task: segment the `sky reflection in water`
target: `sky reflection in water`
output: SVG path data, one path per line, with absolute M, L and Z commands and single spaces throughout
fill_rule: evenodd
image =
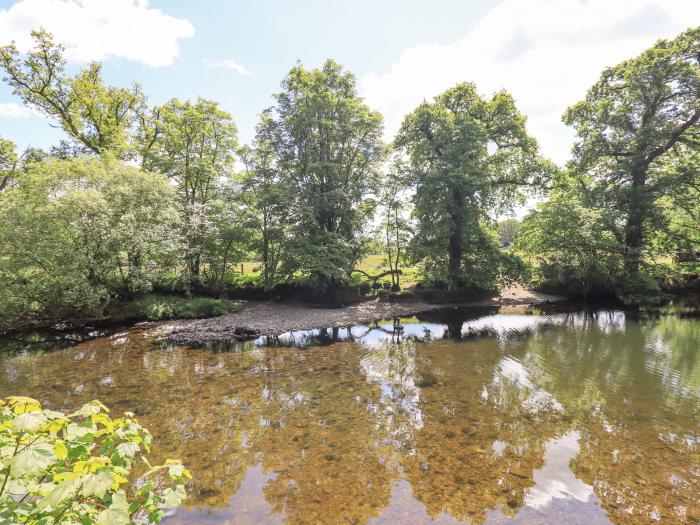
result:
M 669 316 L 650 320 L 631 320 L 619 311 L 580 312 L 530 316 L 523 311 L 451 310 L 362 326 L 306 331 L 219 348 L 161 348 L 136 330 L 54 351 L 24 350 L 0 354 L 0 384 L 3 393 L 35 396 L 52 408 L 67 409 L 97 397 L 117 411 L 133 410 L 154 434 L 156 458 L 181 457 L 195 474 L 189 505 L 170 516 L 166 523 L 567 523 L 695 523 L 699 520 L 700 466 L 698 444 L 700 432 L 700 321 Z

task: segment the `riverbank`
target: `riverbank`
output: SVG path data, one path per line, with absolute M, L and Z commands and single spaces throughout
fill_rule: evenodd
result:
M 432 303 L 417 299 L 413 299 L 397 302 L 375 299 L 342 307 L 326 308 L 300 303 L 282 303 L 266 301 L 241 301 L 237 312 L 210 319 L 168 321 L 153 325 L 149 332 L 163 340 L 177 344 L 207 344 L 249 338 L 262 335 L 273 336 L 292 331 L 319 327 L 344 326 L 370 322 L 376 320 L 408 315 L 453 306 L 505 306 L 534 305 L 565 301 L 566 297 L 546 294 L 526 289 L 519 285 L 506 287 L 498 296 L 474 302 L 446 303 Z
M 98 317 L 80 317 L 32 318 L 20 320 L 15 323 L 4 326 L 0 323 L 0 337 L 37 331 L 51 332 L 57 334 L 95 330 L 106 330 L 130 326 L 143 321 L 159 321 L 181 319 L 194 319 L 211 318 L 237 311 L 237 304 L 233 301 L 208 297 L 194 297 L 190 299 L 174 295 L 147 294 L 133 300 L 116 305 L 110 308 L 105 315 Z

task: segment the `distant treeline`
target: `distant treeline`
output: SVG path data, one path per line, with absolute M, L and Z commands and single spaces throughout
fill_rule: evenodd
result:
M 451 295 L 492 293 L 508 279 L 531 279 L 539 286 L 581 294 L 610 293 L 632 303 L 655 300 L 664 287 L 680 287 L 694 270 L 673 254 L 696 254 L 700 244 L 700 27 L 668 40 L 661 40 L 640 55 L 604 71 L 583 100 L 570 107 L 562 117 L 577 133 L 571 159 L 563 169 L 542 157 L 512 96 L 503 90 L 484 98 L 473 83 L 460 83 L 408 113 L 392 143 L 384 144 L 382 116 L 368 107 L 358 95 L 355 76 L 330 59 L 318 70 L 295 65 L 284 79 L 271 107 L 262 112 L 252 144 L 239 145 L 234 120 L 213 101 L 202 99 L 150 106 L 138 83 L 126 88 L 105 85 L 98 62 L 72 75 L 67 72 L 64 50 L 44 31 L 34 32 L 35 50 L 23 56 L 13 44 L 0 48 L 0 62 L 5 80 L 26 105 L 48 116 L 66 132 L 66 139 L 48 151 L 29 148 L 20 154 L 11 142 L 0 138 L 0 318 L 6 322 L 33 316 L 100 315 L 112 304 L 166 286 L 188 295 L 202 291 L 215 293 L 235 284 L 268 289 L 297 282 L 320 292 L 356 286 L 361 279 L 354 269 L 370 248 L 380 245 L 396 290 L 402 265 L 418 266 L 422 285 Z M 497 224 L 496 220 L 534 197 L 541 203 L 522 221 Z M 241 261 L 260 261 L 255 279 L 238 273 Z

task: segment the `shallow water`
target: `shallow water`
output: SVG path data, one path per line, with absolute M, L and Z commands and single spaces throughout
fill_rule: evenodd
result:
M 451 310 L 401 320 L 403 331 L 390 321 L 367 326 L 307 331 L 214 349 L 159 346 L 136 330 L 54 351 L 34 340 L 30 349 L 16 345 L 0 354 L 0 395 L 20 394 L 35 397 L 51 408 L 68 410 L 96 397 L 116 411 L 133 410 L 155 436 L 154 458 L 180 457 L 195 475 L 187 505 L 170 516 L 165 523 L 374 523 L 503 523 L 580 524 L 700 523 L 700 320 L 669 316 L 637 321 L 616 310 L 532 315 L 475 310 Z

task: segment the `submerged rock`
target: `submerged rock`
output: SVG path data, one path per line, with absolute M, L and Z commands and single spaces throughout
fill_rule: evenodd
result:
M 260 331 L 255 329 L 244 327 L 231 327 L 230 329 L 213 331 L 199 331 L 195 330 L 191 331 L 173 332 L 168 334 L 162 338 L 162 341 L 178 345 L 184 345 L 195 346 L 248 340 L 257 338 L 261 335 Z

